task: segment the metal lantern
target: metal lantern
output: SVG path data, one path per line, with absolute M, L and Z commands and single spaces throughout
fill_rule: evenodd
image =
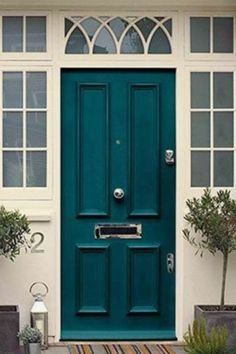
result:
M 32 295 L 35 299 L 35 301 L 31 309 L 31 326 L 40 330 L 42 334 L 42 348 L 48 348 L 48 311 L 43 301 L 43 298 L 47 295 L 48 291 L 48 287 L 45 283 L 41 282 L 36 282 L 31 285 L 31 286 L 29 290 Z M 41 292 L 33 292 L 33 288 L 37 285 L 41 285 L 45 288 L 44 292 L 40 293 Z

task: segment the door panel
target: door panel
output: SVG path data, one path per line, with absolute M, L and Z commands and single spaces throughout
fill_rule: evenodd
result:
M 62 339 L 175 339 L 175 274 L 167 272 L 166 261 L 167 254 L 175 252 L 175 165 L 169 166 L 165 163 L 165 149 L 175 149 L 175 73 L 170 70 L 64 70 L 62 74 L 62 324 Z M 97 238 L 99 225 L 110 227 L 118 226 L 122 238 Z M 132 225 L 132 233 L 136 225 L 141 231 L 141 237 L 136 238 L 128 237 L 123 225 Z M 114 198 L 113 191 L 117 188 L 122 188 L 125 196 L 121 199 Z
M 108 186 L 109 160 L 108 156 L 109 150 L 109 141 L 108 137 L 109 131 L 108 102 L 108 92 L 107 85 L 83 85 L 78 84 L 76 101 L 78 102 L 76 113 L 77 116 L 76 121 L 78 125 L 77 130 L 77 148 L 78 190 L 76 194 L 78 197 L 78 216 L 108 216 Z M 95 116 L 96 118 L 96 126 L 93 130 Z M 94 143 L 96 147 L 94 150 Z
M 88 314 L 109 313 L 109 270 L 110 266 L 109 257 L 109 246 L 101 247 L 96 246 L 94 247 L 77 247 L 76 261 L 76 279 L 81 280 L 77 284 L 76 294 L 77 308 L 77 314 Z
M 130 212 L 129 216 L 151 216 L 158 215 L 159 181 L 159 155 L 160 151 L 159 128 L 159 89 L 158 85 L 141 84 L 130 85 L 129 120 L 129 145 L 130 143 L 129 168 Z M 148 169 L 145 168 L 147 160 L 151 162 Z
M 159 247 L 144 247 L 129 247 L 129 254 L 128 265 L 129 269 L 127 286 L 128 290 L 128 297 L 129 308 L 128 313 L 133 314 L 155 313 L 159 313 L 159 297 L 158 295 L 160 290 L 159 277 L 160 263 Z

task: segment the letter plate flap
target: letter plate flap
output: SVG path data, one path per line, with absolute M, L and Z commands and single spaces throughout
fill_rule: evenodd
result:
M 96 224 L 94 230 L 95 238 L 100 239 L 114 238 L 125 239 L 138 239 L 142 238 L 142 225 L 140 224 Z

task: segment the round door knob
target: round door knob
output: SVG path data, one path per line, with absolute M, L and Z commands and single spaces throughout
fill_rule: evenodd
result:
M 124 196 L 124 190 L 120 188 L 116 188 L 113 193 L 114 197 L 117 199 L 122 199 Z

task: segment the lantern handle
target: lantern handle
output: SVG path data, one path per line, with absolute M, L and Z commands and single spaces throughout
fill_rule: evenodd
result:
M 38 297 L 39 295 L 43 297 L 45 297 L 49 291 L 48 286 L 43 282 L 34 282 L 30 287 L 29 291 L 32 295 L 34 297 Z M 38 285 L 36 284 L 40 284 L 44 286 L 45 288 L 45 292 L 44 294 L 38 293 L 33 293 L 32 290 L 35 285 Z

